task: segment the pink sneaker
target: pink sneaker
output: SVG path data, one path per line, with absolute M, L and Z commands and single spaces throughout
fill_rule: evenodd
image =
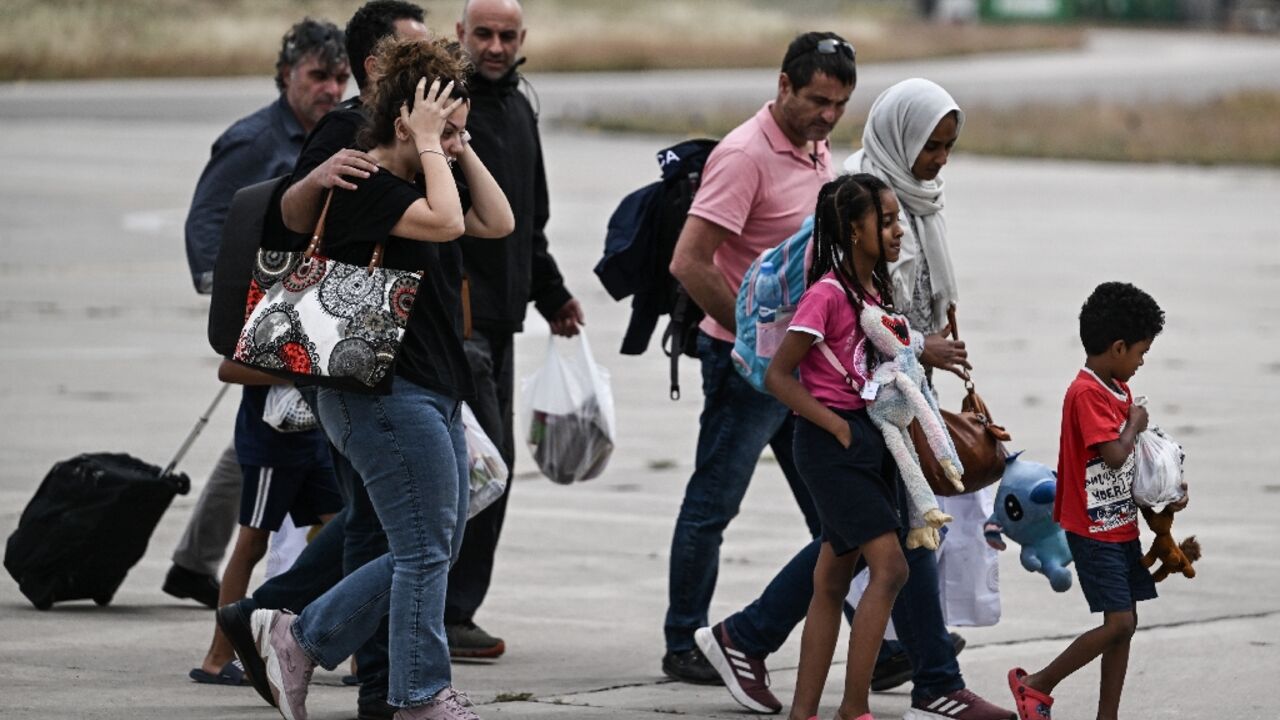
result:
M 446 686 L 430 700 L 422 705 L 398 709 L 392 720 L 480 720 L 478 716 L 469 709 L 473 705 L 468 697 L 451 686 Z
M 307 720 L 305 702 L 309 685 L 315 665 L 302 650 L 290 631 L 295 616 L 281 611 L 260 609 L 253 612 L 250 623 L 259 653 L 265 664 L 268 683 L 279 710 L 285 720 Z

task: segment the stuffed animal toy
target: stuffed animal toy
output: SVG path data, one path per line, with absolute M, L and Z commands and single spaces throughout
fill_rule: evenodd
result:
M 947 478 L 961 491 L 963 469 L 951 439 L 943 424 L 937 402 L 925 378 L 924 370 L 917 358 L 917 352 L 923 344 L 923 335 L 911 331 L 904 316 L 888 313 L 878 306 L 867 304 L 860 312 L 859 323 L 871 345 L 877 350 L 880 362 L 864 389 L 863 396 L 873 398 L 868 409 L 869 417 L 881 432 L 902 476 L 908 495 L 911 523 L 906 543 L 908 548 L 921 547 L 936 549 L 940 541 L 939 528 L 953 519 L 939 509 L 936 497 L 926 481 L 907 430 L 912 420 L 917 419 Z
M 1073 561 L 1066 539 L 1065 531 L 1051 518 L 1056 490 L 1056 473 L 1045 465 L 1019 459 L 1020 452 L 1008 457 L 1005 471 L 995 497 L 993 513 L 984 525 L 984 533 L 987 543 L 998 550 L 1006 550 L 1002 533 L 1021 545 L 1020 562 L 1027 571 L 1044 573 L 1054 591 L 1064 592 L 1072 586 L 1072 573 L 1066 566 Z
M 1151 546 L 1143 558 L 1141 564 L 1150 569 L 1158 560 L 1162 564 L 1153 574 L 1154 582 L 1160 582 L 1172 573 L 1179 572 L 1188 578 L 1194 578 L 1196 573 L 1192 563 L 1199 560 L 1201 556 L 1201 547 L 1194 535 L 1183 540 L 1181 544 L 1176 543 L 1171 533 L 1173 521 L 1173 512 L 1167 507 L 1158 513 L 1147 507 L 1139 507 L 1147 524 L 1157 534 Z

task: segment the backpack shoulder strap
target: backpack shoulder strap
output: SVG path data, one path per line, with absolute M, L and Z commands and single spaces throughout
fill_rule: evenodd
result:
M 841 363 L 838 358 L 828 344 L 823 340 L 819 340 L 815 345 L 828 362 L 837 372 L 841 374 L 846 384 L 851 388 L 858 390 L 862 389 L 857 384 L 853 377 Z M 820 280 L 820 283 L 828 284 L 838 288 L 843 292 L 844 288 L 839 282 L 832 278 L 827 277 Z
M 842 364 L 828 344 L 823 340 L 819 340 L 815 345 L 827 361 L 837 372 L 841 374 L 846 384 L 851 388 L 855 390 L 861 390 L 860 386 L 856 383 L 853 377 Z

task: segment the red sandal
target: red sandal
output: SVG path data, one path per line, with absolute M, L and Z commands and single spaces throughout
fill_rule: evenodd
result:
M 1012 668 L 1008 674 L 1008 683 L 1014 698 L 1019 720 L 1046 720 L 1050 718 L 1051 707 L 1054 701 L 1050 695 L 1025 684 L 1026 671 L 1020 668 Z

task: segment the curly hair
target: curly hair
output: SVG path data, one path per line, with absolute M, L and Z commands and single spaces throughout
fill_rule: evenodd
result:
M 400 109 L 402 105 L 412 111 L 418 82 L 425 77 L 428 87 L 437 78 L 444 84 L 455 83 L 450 97 L 470 99 L 466 84 L 473 68 L 461 46 L 455 41 L 442 39 L 428 40 L 402 40 L 389 36 L 378 43 L 374 51 L 376 80 L 371 85 L 365 107 L 367 118 L 358 135 L 358 143 L 366 149 L 391 143 L 395 137 L 395 120 L 400 117 Z
M 284 91 L 285 87 L 284 75 L 286 67 L 293 67 L 308 56 L 314 55 L 326 69 L 334 69 L 348 63 L 344 32 L 331 22 L 313 19 L 308 17 L 292 26 L 283 36 L 280 50 L 277 58 L 275 82 L 279 91 Z
M 1097 286 L 1083 305 L 1079 317 L 1081 341 L 1088 356 L 1103 354 L 1115 341 L 1124 341 L 1128 346 L 1144 340 L 1152 340 L 1163 330 L 1165 314 L 1152 297 L 1132 284 L 1120 282 L 1106 282 Z

